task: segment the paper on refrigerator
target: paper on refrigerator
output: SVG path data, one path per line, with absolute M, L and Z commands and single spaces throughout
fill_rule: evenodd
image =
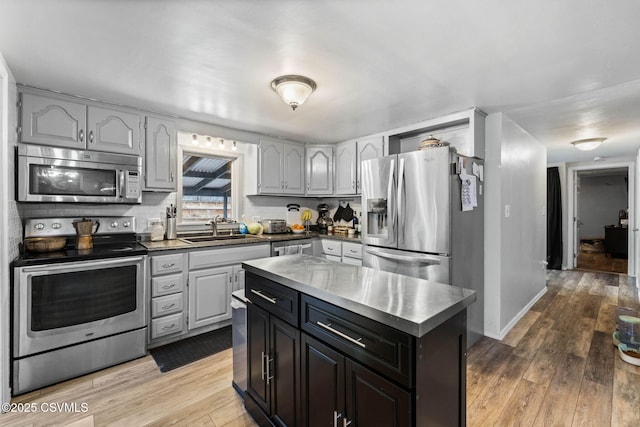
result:
M 462 211 L 471 211 L 475 207 L 477 207 L 477 177 L 474 175 L 469 175 L 464 172 L 459 175 L 461 182 L 461 193 Z

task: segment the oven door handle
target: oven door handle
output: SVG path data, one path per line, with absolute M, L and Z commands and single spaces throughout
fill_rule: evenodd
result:
M 75 272 L 75 267 L 79 266 L 86 267 L 87 270 L 91 270 L 103 267 L 114 266 L 120 266 L 133 263 L 137 263 L 144 260 L 144 256 L 138 256 L 136 257 L 116 258 L 105 260 L 97 260 L 73 262 L 69 262 L 57 264 L 49 264 L 30 267 L 21 267 L 21 271 L 25 273 L 50 272 L 58 272 L 73 269 Z

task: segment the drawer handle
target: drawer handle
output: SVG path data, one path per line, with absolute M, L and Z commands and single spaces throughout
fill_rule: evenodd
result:
M 331 251 L 335 250 L 331 247 L 328 247 L 326 248 L 330 251 Z
M 163 285 L 162 288 L 166 290 L 170 289 L 176 286 L 176 285 L 177 284 L 173 283 L 169 285 L 167 284 Z
M 275 298 L 271 298 L 265 295 L 259 291 L 255 290 L 256 289 L 251 289 L 251 292 L 259 296 L 269 302 L 273 304 L 276 304 L 277 299 Z
M 350 252 L 355 254 L 359 252 L 356 250 L 351 249 Z
M 161 266 L 166 269 L 166 268 L 170 268 L 174 266 L 176 264 L 174 263 L 166 263 Z
M 176 324 L 174 322 L 173 324 L 164 326 L 161 328 L 165 331 L 167 331 L 172 329 L 175 328 Z
M 174 303 L 170 303 L 172 304 L 164 305 L 162 308 L 163 310 L 167 310 L 174 307 L 176 304 Z
M 367 348 L 365 344 L 361 342 L 362 338 L 359 338 L 355 339 L 331 327 L 332 324 L 330 322 L 328 325 L 323 323 L 319 321 L 316 321 L 316 324 L 329 331 L 355 344 L 363 348 Z

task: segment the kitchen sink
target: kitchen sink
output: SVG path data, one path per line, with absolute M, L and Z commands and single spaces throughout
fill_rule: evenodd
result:
M 219 241 L 230 240 L 245 239 L 248 235 L 238 234 L 232 235 L 218 235 L 220 236 L 204 235 L 178 238 L 182 241 L 188 243 L 210 242 Z

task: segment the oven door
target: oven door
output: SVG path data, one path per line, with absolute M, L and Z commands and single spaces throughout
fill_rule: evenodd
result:
M 145 256 L 136 256 L 33 266 L 15 268 L 14 311 L 14 357 L 20 357 L 144 327 L 146 323 L 145 284 Z

